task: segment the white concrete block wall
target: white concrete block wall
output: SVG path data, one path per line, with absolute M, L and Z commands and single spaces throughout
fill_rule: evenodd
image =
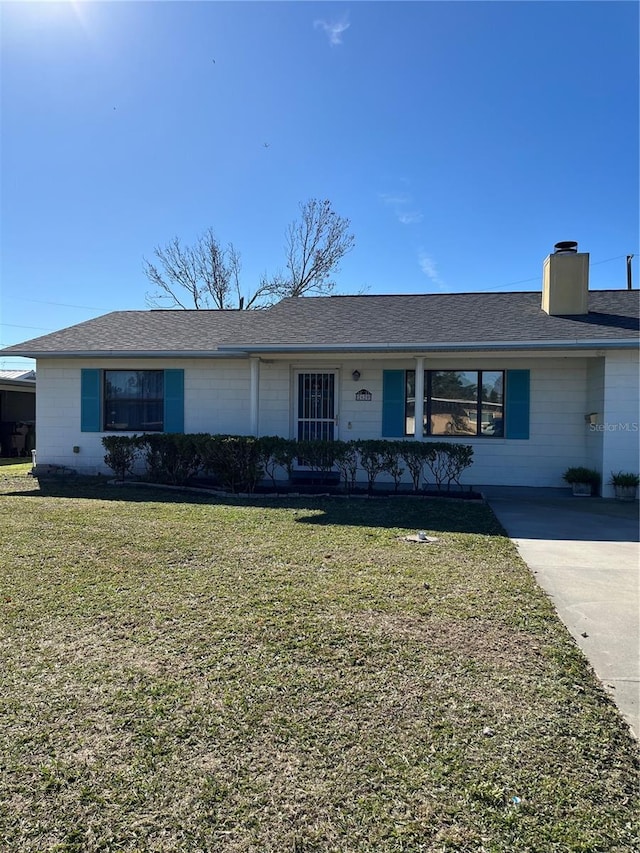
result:
M 285 437 L 290 437 L 292 400 L 292 383 L 291 370 L 288 363 L 275 361 L 277 362 L 261 363 L 259 369 L 259 379 L 260 389 L 258 419 L 260 435 L 279 435 Z
M 83 474 L 111 473 L 104 463 L 103 432 L 82 432 L 80 428 L 80 388 L 82 368 L 139 369 L 163 369 L 179 367 L 185 370 L 185 432 L 249 433 L 249 366 L 247 361 L 235 359 L 223 360 L 152 360 L 115 359 L 108 362 L 96 359 L 81 362 L 75 359 L 39 359 L 37 363 L 36 426 L 36 443 L 37 461 L 39 465 L 53 464 L 71 467 Z M 80 449 L 78 453 L 73 452 L 74 445 Z
M 603 408 L 608 418 L 631 423 L 638 421 L 637 364 L 626 352 L 607 356 L 606 370 L 597 366 L 597 358 L 580 357 L 508 358 L 462 355 L 454 359 L 425 359 L 425 369 L 527 369 L 531 371 L 531 415 L 529 440 L 488 439 L 464 439 L 474 448 L 474 464 L 464 478 L 468 485 L 493 484 L 545 486 L 563 486 L 562 473 L 571 465 L 595 464 L 594 448 L 600 440 L 603 444 L 602 471 L 637 468 L 637 433 L 603 433 L 594 437 L 584 419 L 607 382 L 606 397 Z M 415 361 L 373 359 L 369 357 L 329 362 L 317 360 L 292 364 L 276 359 L 260 364 L 259 434 L 293 436 L 294 370 L 325 370 L 338 368 L 338 436 L 340 440 L 379 438 L 382 415 L 382 374 L 384 369 L 414 369 Z M 102 433 L 80 432 L 80 367 L 105 367 L 105 361 L 40 359 L 37 365 L 37 451 L 39 464 L 63 464 L 87 473 L 108 472 L 103 461 Z M 185 372 L 185 431 L 194 432 L 250 433 L 250 373 L 248 360 L 235 359 L 133 360 L 111 360 L 108 366 L 114 369 L 182 367 Z M 371 402 L 355 401 L 355 393 L 363 388 L 373 393 Z M 356 383 L 352 378 L 354 368 L 362 374 Z M 81 448 L 79 453 L 73 454 L 73 446 Z
M 592 414 L 596 422 L 602 419 L 604 407 L 605 357 L 587 359 L 587 391 L 585 415 Z M 587 459 L 586 466 L 598 471 L 602 477 L 603 453 L 603 432 L 597 429 L 596 425 L 586 424 L 587 434 Z
M 245 360 L 229 360 L 203 361 L 189 360 L 182 364 L 173 363 L 173 367 L 179 366 L 184 368 L 185 410 L 185 433 L 205 433 L 250 434 L 249 409 L 249 398 L 250 382 L 249 363 Z
M 520 366 L 531 369 L 530 430 L 530 441 L 507 441 L 506 456 L 509 465 L 512 469 L 513 485 L 554 486 L 565 486 L 562 475 L 568 466 L 585 465 L 587 460 L 587 431 L 584 417 L 586 409 L 587 364 L 585 358 L 566 359 L 540 359 Z M 501 460 L 494 454 L 492 464 L 497 467 Z M 518 367 L 510 364 L 506 367 Z
M 603 445 L 602 451 L 603 497 L 613 497 L 614 491 L 608 482 L 612 472 L 622 471 L 639 474 L 640 468 L 639 452 L 640 430 L 640 399 L 638 377 L 638 353 L 634 351 L 608 352 L 605 358 L 604 377 L 604 410 L 596 428 L 601 432 Z
M 502 359 L 498 357 L 488 360 L 470 356 L 460 356 L 454 361 L 450 359 L 425 359 L 426 370 L 483 369 L 488 370 L 527 369 L 531 371 L 530 440 L 512 440 L 497 438 L 472 438 L 459 441 L 474 447 L 474 462 L 462 481 L 468 485 L 491 484 L 545 486 L 563 486 L 562 474 L 570 465 L 586 465 L 586 425 L 584 419 L 586 400 L 586 358 L 556 359 Z M 382 414 L 382 369 L 415 369 L 414 360 L 393 362 L 372 361 L 356 364 L 362 375 L 356 384 L 351 378 L 353 367 L 349 366 L 343 371 L 340 430 L 340 439 L 379 437 Z M 364 388 L 373 393 L 372 403 L 355 402 L 355 391 Z
M 563 486 L 562 474 L 568 466 L 587 464 L 587 426 L 583 417 L 587 411 L 587 366 L 589 358 L 556 359 L 552 358 L 477 361 L 472 357 L 466 356 L 462 359 L 427 359 L 425 369 L 458 369 L 477 366 L 486 369 L 529 369 L 531 373 L 531 438 L 527 441 L 482 438 L 463 440 L 474 448 L 474 464 L 465 477 L 468 484 L 502 483 L 510 485 Z M 338 436 L 341 440 L 379 438 L 382 415 L 382 373 L 384 369 L 413 369 L 415 365 L 412 359 L 391 362 L 366 358 L 341 362 L 338 374 Z M 293 376 L 295 369 L 321 370 L 336 369 L 336 363 L 323 363 L 317 360 L 305 367 L 300 364 L 291 367 L 285 363 L 261 365 L 260 434 L 280 434 L 290 436 L 294 434 L 290 412 L 293 405 Z M 356 392 L 363 388 L 373 393 L 371 402 L 355 401 Z M 358 369 L 360 377 L 356 383 L 352 378 L 353 369 Z
M 296 432 L 293 411 L 295 400 L 295 378 L 297 371 L 337 371 L 336 395 L 337 437 L 343 440 L 380 437 L 382 370 L 385 365 L 382 361 L 374 369 L 364 370 L 361 362 L 322 362 L 318 360 L 305 365 L 301 363 L 292 364 L 278 361 L 260 364 L 259 434 L 264 435 L 281 435 L 294 438 Z M 372 391 L 374 402 L 355 402 L 355 392 L 363 388 Z M 352 373 L 357 368 L 362 376 L 356 383 L 352 377 Z
M 373 360 L 365 358 L 345 364 L 342 373 L 340 407 L 339 437 L 343 440 L 380 438 L 380 432 L 382 420 L 382 385 L 384 369 L 412 369 L 414 365 L 410 361 L 399 364 Z M 358 401 L 355 394 L 361 390 L 366 390 L 372 393 L 372 401 Z M 352 374 L 356 369 L 361 375 L 357 381 L 353 381 Z
M 559 361 L 543 358 L 535 360 L 496 360 L 481 367 L 485 369 L 530 369 L 530 436 L 528 440 L 492 439 L 475 438 L 469 442 L 474 450 L 474 463 L 466 475 L 466 481 L 475 484 L 493 484 L 535 486 L 563 486 L 562 474 L 569 465 L 584 464 L 586 442 L 584 416 L 586 389 L 586 367 L 584 359 L 570 359 Z
M 80 428 L 80 368 L 77 362 L 38 359 L 36 368 L 37 380 L 36 403 L 36 451 L 41 464 L 52 464 L 70 466 L 80 470 L 95 472 L 96 458 L 99 451 L 98 443 L 93 440 L 85 445 Z M 83 458 L 73 453 L 73 446 L 84 447 L 85 454 Z

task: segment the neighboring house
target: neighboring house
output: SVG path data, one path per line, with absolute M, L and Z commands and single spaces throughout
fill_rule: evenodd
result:
M 5 457 L 26 455 L 34 445 L 35 435 L 36 379 L 34 370 L 0 370 L 0 455 Z
M 471 444 L 475 462 L 465 475 L 467 484 L 561 486 L 565 468 L 583 464 L 601 471 L 605 483 L 612 470 L 638 471 L 638 352 L 638 291 L 588 291 L 588 254 L 577 252 L 577 245 L 556 244 L 560 248 L 544 261 L 542 293 L 486 293 L 288 298 L 266 311 L 118 311 L 9 348 L 3 352 L 37 359 L 38 464 L 60 464 L 86 472 L 106 471 L 101 437 L 109 433 L 155 431 L 227 433 L 335 439 L 370 438 L 441 440 Z M 415 435 L 415 423 L 424 424 L 423 435 Z

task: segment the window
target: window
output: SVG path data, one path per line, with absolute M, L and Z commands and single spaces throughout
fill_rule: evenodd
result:
M 449 371 L 424 371 L 424 414 L 423 435 L 436 436 L 470 436 L 504 437 L 504 371 Z M 405 384 L 405 435 L 415 435 L 415 371 L 406 371 Z
M 123 431 L 162 431 L 174 433 L 183 433 L 185 412 L 184 391 L 184 371 L 180 369 L 150 370 L 105 370 L 97 368 L 82 368 L 80 372 L 80 427 L 82 432 Z
M 164 370 L 105 370 L 103 390 L 104 394 L 104 429 L 110 431 L 162 431 L 164 427 Z

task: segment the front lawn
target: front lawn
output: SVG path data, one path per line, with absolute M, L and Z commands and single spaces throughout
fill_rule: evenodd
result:
M 23 475 L 28 473 L 33 468 L 31 460 L 27 461 L 25 458 L 7 457 L 0 457 L 0 478 L 4 479 Z
M 0 468 L 0 617 L 2 656 L 0 668 L 0 851 L 132 851 L 231 853 L 393 853 L 427 851 L 474 851 L 487 853 L 637 851 L 638 772 L 635 741 L 489 510 L 484 505 L 412 498 L 231 500 L 92 484 L 39 484 L 10 464 Z M 431 545 L 409 543 L 400 538 L 421 528 L 439 539 Z

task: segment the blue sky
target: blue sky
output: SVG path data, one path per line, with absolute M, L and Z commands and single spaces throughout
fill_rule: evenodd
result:
M 211 226 L 223 244 L 232 241 L 242 256 L 244 286 L 249 292 L 263 272 L 275 273 L 284 263 L 284 231 L 307 198 L 329 198 L 339 215 L 349 218 L 357 245 L 341 264 L 337 292 L 400 293 L 540 289 L 542 261 L 558 240 L 576 240 L 591 256 L 591 287 L 626 287 L 625 255 L 638 253 L 638 4 L 634 2 L 116 2 L 84 2 L 4 2 L 1 6 L 1 148 L 0 343 L 7 346 L 117 309 L 143 309 L 150 284 L 143 274 L 143 258 L 176 236 L 188 243 Z M 0 368 L 33 364 L 0 357 Z M 638 257 L 633 260 L 634 285 L 640 285 Z

